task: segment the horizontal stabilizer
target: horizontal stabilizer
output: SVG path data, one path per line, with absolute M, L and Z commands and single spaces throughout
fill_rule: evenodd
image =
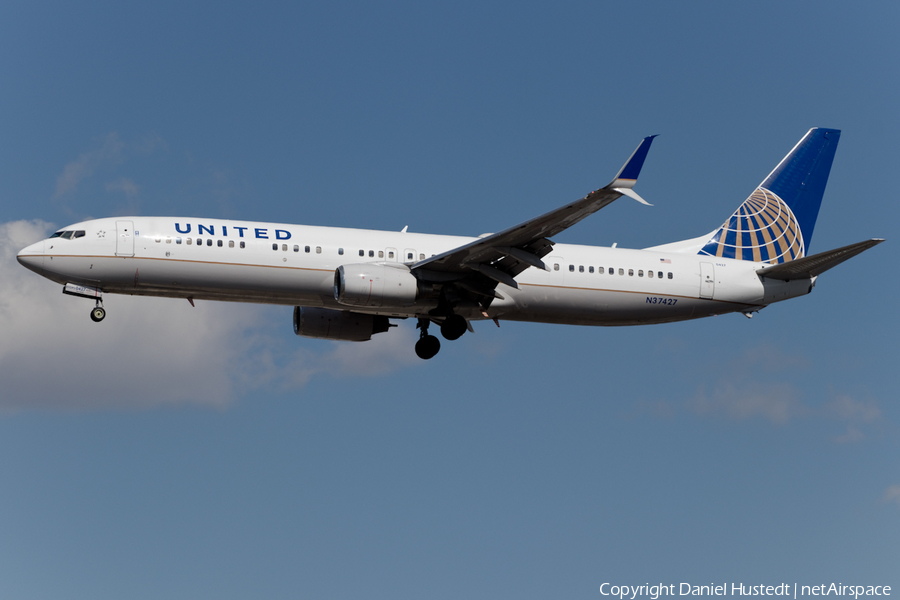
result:
M 757 270 L 757 274 L 763 277 L 787 281 L 801 279 L 806 279 L 817 276 L 845 261 L 881 243 L 884 239 L 871 239 L 843 247 Z

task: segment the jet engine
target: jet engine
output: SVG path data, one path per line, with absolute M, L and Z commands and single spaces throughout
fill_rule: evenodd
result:
M 371 307 L 394 306 L 408 306 L 414 304 L 417 297 L 418 281 L 405 265 L 363 264 L 351 264 L 338 267 L 335 272 L 334 283 L 334 297 L 341 304 L 350 306 Z
M 294 309 L 293 324 L 295 334 L 300 336 L 323 339 L 347 341 L 369 341 L 372 335 L 387 331 L 391 325 L 387 317 L 322 308 L 298 307 Z

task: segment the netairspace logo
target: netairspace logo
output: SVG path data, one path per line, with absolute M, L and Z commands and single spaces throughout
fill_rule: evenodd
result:
M 784 583 L 776 585 L 756 585 L 739 583 L 723 584 L 694 585 L 689 583 L 645 585 L 636 586 L 624 585 L 616 585 L 606 582 L 600 586 L 600 594 L 604 596 L 613 596 L 623 600 L 634 600 L 643 595 L 653 600 L 657 600 L 662 596 L 726 596 L 777 596 L 798 598 L 804 596 L 852 596 L 855 600 L 862 596 L 891 596 L 891 586 L 844 585 L 840 583 L 813 585 L 803 585 Z

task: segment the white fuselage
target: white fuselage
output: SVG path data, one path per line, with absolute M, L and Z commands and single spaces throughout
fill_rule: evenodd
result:
M 340 265 L 374 263 L 410 265 L 470 242 L 476 238 L 412 233 L 192 218 L 123 217 L 88 221 L 66 228 L 85 232 L 74 239 L 52 238 L 33 244 L 19 253 L 20 263 L 54 281 L 89 286 L 108 293 L 320 307 L 397 317 L 422 316 L 436 306 L 429 298 L 408 306 L 350 307 L 340 304 L 334 296 L 334 272 Z M 732 312 L 753 312 L 770 303 L 809 293 L 813 281 L 809 279 L 786 282 L 761 279 L 756 272 L 763 264 L 687 253 L 557 244 L 543 260 L 550 271 L 530 267 L 516 277 L 518 290 L 501 283 L 496 288 L 500 296 L 486 309 L 475 304 L 458 310 L 468 320 L 489 318 L 583 325 L 631 325 L 676 321 Z

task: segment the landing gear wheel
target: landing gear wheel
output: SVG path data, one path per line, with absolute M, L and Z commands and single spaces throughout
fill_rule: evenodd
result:
M 455 340 L 461 337 L 467 330 L 467 323 L 465 318 L 457 314 L 453 314 L 446 318 L 441 325 L 441 333 L 444 338 L 448 340 Z
M 440 341 L 435 336 L 429 335 L 425 335 L 419 339 L 415 345 L 415 351 L 418 357 L 426 360 L 435 356 L 440 351 Z
M 91 310 L 90 316 L 93 322 L 98 322 L 102 321 L 105 317 L 105 310 L 102 306 L 98 306 Z

